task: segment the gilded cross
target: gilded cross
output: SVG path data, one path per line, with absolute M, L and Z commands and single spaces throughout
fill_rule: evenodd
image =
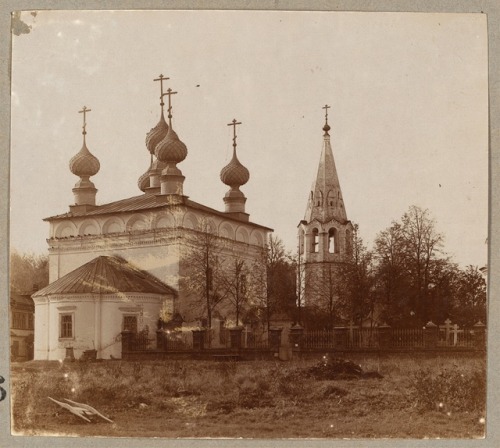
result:
M 156 81 L 160 81 L 161 94 L 160 98 L 161 102 L 160 104 L 163 110 L 164 103 L 163 102 L 163 98 L 164 94 L 163 89 L 163 81 L 169 80 L 171 78 L 166 77 L 165 78 L 163 74 L 160 74 L 158 78 L 154 79 L 155 83 Z
M 82 134 L 85 135 L 86 133 L 86 113 L 90 112 L 92 110 L 90 109 L 89 109 L 85 106 L 84 105 L 81 111 L 79 111 L 79 113 L 83 113 L 83 130 Z
M 241 122 L 237 122 L 236 118 L 235 120 L 234 118 L 231 123 L 227 124 L 229 126 L 233 126 L 233 146 L 235 149 L 236 145 L 236 126 L 242 124 Z
M 172 108 L 171 103 L 171 96 L 178 93 L 179 92 L 175 92 L 170 88 L 168 88 L 166 93 L 164 93 L 163 92 L 162 97 L 168 95 L 168 112 L 169 124 L 171 127 L 171 120 L 172 116 L 171 112 Z

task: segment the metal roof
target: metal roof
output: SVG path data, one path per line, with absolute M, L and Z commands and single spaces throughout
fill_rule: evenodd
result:
M 175 290 L 147 272 L 137 268 L 123 259 L 115 256 L 100 256 L 58 279 L 39 291 L 32 295 L 33 298 L 55 294 L 82 294 L 86 293 L 99 294 L 111 294 L 119 292 L 147 293 L 164 294 L 175 294 Z
M 225 213 L 193 201 L 182 195 L 182 202 L 174 204 L 167 202 L 164 195 L 146 194 L 141 195 L 97 206 L 96 208 L 88 211 L 70 212 L 45 218 L 44 221 L 48 221 L 58 219 L 65 219 L 75 217 L 82 217 L 129 212 L 134 212 L 144 210 L 166 207 L 173 207 L 181 205 L 206 212 L 235 222 L 248 224 L 259 228 L 272 231 L 274 229 L 251 222 L 239 220 Z

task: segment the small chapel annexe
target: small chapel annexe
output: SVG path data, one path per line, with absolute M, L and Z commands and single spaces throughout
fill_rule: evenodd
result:
M 251 222 L 245 208 L 246 198 L 239 188 L 249 180 L 249 171 L 238 161 L 236 139 L 236 119 L 229 124 L 234 130 L 232 160 L 220 172 L 221 181 L 230 187 L 224 198 L 225 210 L 221 212 L 193 201 L 184 194 L 184 176 L 177 165 L 187 157 L 187 148 L 172 127 L 172 95 L 177 94 L 169 88 L 164 93 L 163 84 L 168 78 L 161 75 L 156 80 L 160 85 L 160 120 L 146 135 L 146 147 L 149 153 L 149 168 L 138 180 L 140 195 L 100 205 L 96 201 L 97 190 L 90 178 L 100 170 L 100 163 L 87 147 L 87 108 L 83 107 L 83 147 L 70 161 L 70 171 L 80 178 L 73 189 L 75 200 L 68 212 L 44 219 L 50 224 L 49 239 L 49 285 L 32 295 L 35 305 L 35 359 L 53 360 L 64 359 L 66 347 L 72 347 L 77 358 L 87 350 L 96 350 L 98 358 L 121 357 L 120 333 L 124 330 L 154 332 L 159 318 L 168 321 L 175 317 L 188 330 L 207 323 L 207 315 L 222 325 L 236 325 L 239 321 L 229 295 L 218 294 L 210 269 L 205 271 L 206 289 L 203 293 L 203 284 L 195 285 L 197 273 L 193 255 L 199 253 L 208 234 L 212 245 L 211 259 L 216 260 L 218 269 L 234 272 L 234 266 L 239 266 L 237 281 L 246 287 L 241 289 L 247 304 L 257 302 L 265 292 L 264 252 L 271 229 Z M 167 121 L 164 114 L 164 97 L 168 97 Z M 206 297 L 217 298 L 217 307 L 207 302 Z

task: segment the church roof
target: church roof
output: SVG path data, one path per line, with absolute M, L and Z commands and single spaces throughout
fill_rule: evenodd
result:
M 141 195 L 125 199 L 98 206 L 90 210 L 72 211 L 66 213 L 45 218 L 44 221 L 48 221 L 60 219 L 65 219 L 75 217 L 82 217 L 103 215 L 120 213 L 142 211 L 172 206 L 167 202 L 165 202 L 165 195 L 143 194 Z M 182 197 L 184 206 L 198 210 L 230 220 L 241 222 L 227 214 L 198 203 L 189 199 L 186 197 Z M 272 230 L 270 228 L 250 222 L 246 223 L 250 225 L 268 230 Z
M 96 294 L 110 294 L 120 292 L 148 293 L 159 294 L 170 294 L 176 291 L 149 273 L 136 267 L 119 257 L 111 256 L 99 256 L 53 282 L 33 295 L 32 297 L 40 297 L 55 294 L 83 294 L 87 293 Z

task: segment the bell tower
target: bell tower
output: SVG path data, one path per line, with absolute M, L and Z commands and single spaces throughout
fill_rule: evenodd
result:
M 328 305 L 331 309 L 336 290 L 336 278 L 339 268 L 345 259 L 345 255 L 351 246 L 353 226 L 347 217 L 337 172 L 334 160 L 329 133 L 331 129 L 328 123 L 328 110 L 331 106 L 325 105 L 325 120 L 322 149 L 317 174 L 310 190 L 304 219 L 298 224 L 298 240 L 301 268 L 299 274 L 302 287 L 302 304 L 306 306 L 318 306 L 322 308 Z

